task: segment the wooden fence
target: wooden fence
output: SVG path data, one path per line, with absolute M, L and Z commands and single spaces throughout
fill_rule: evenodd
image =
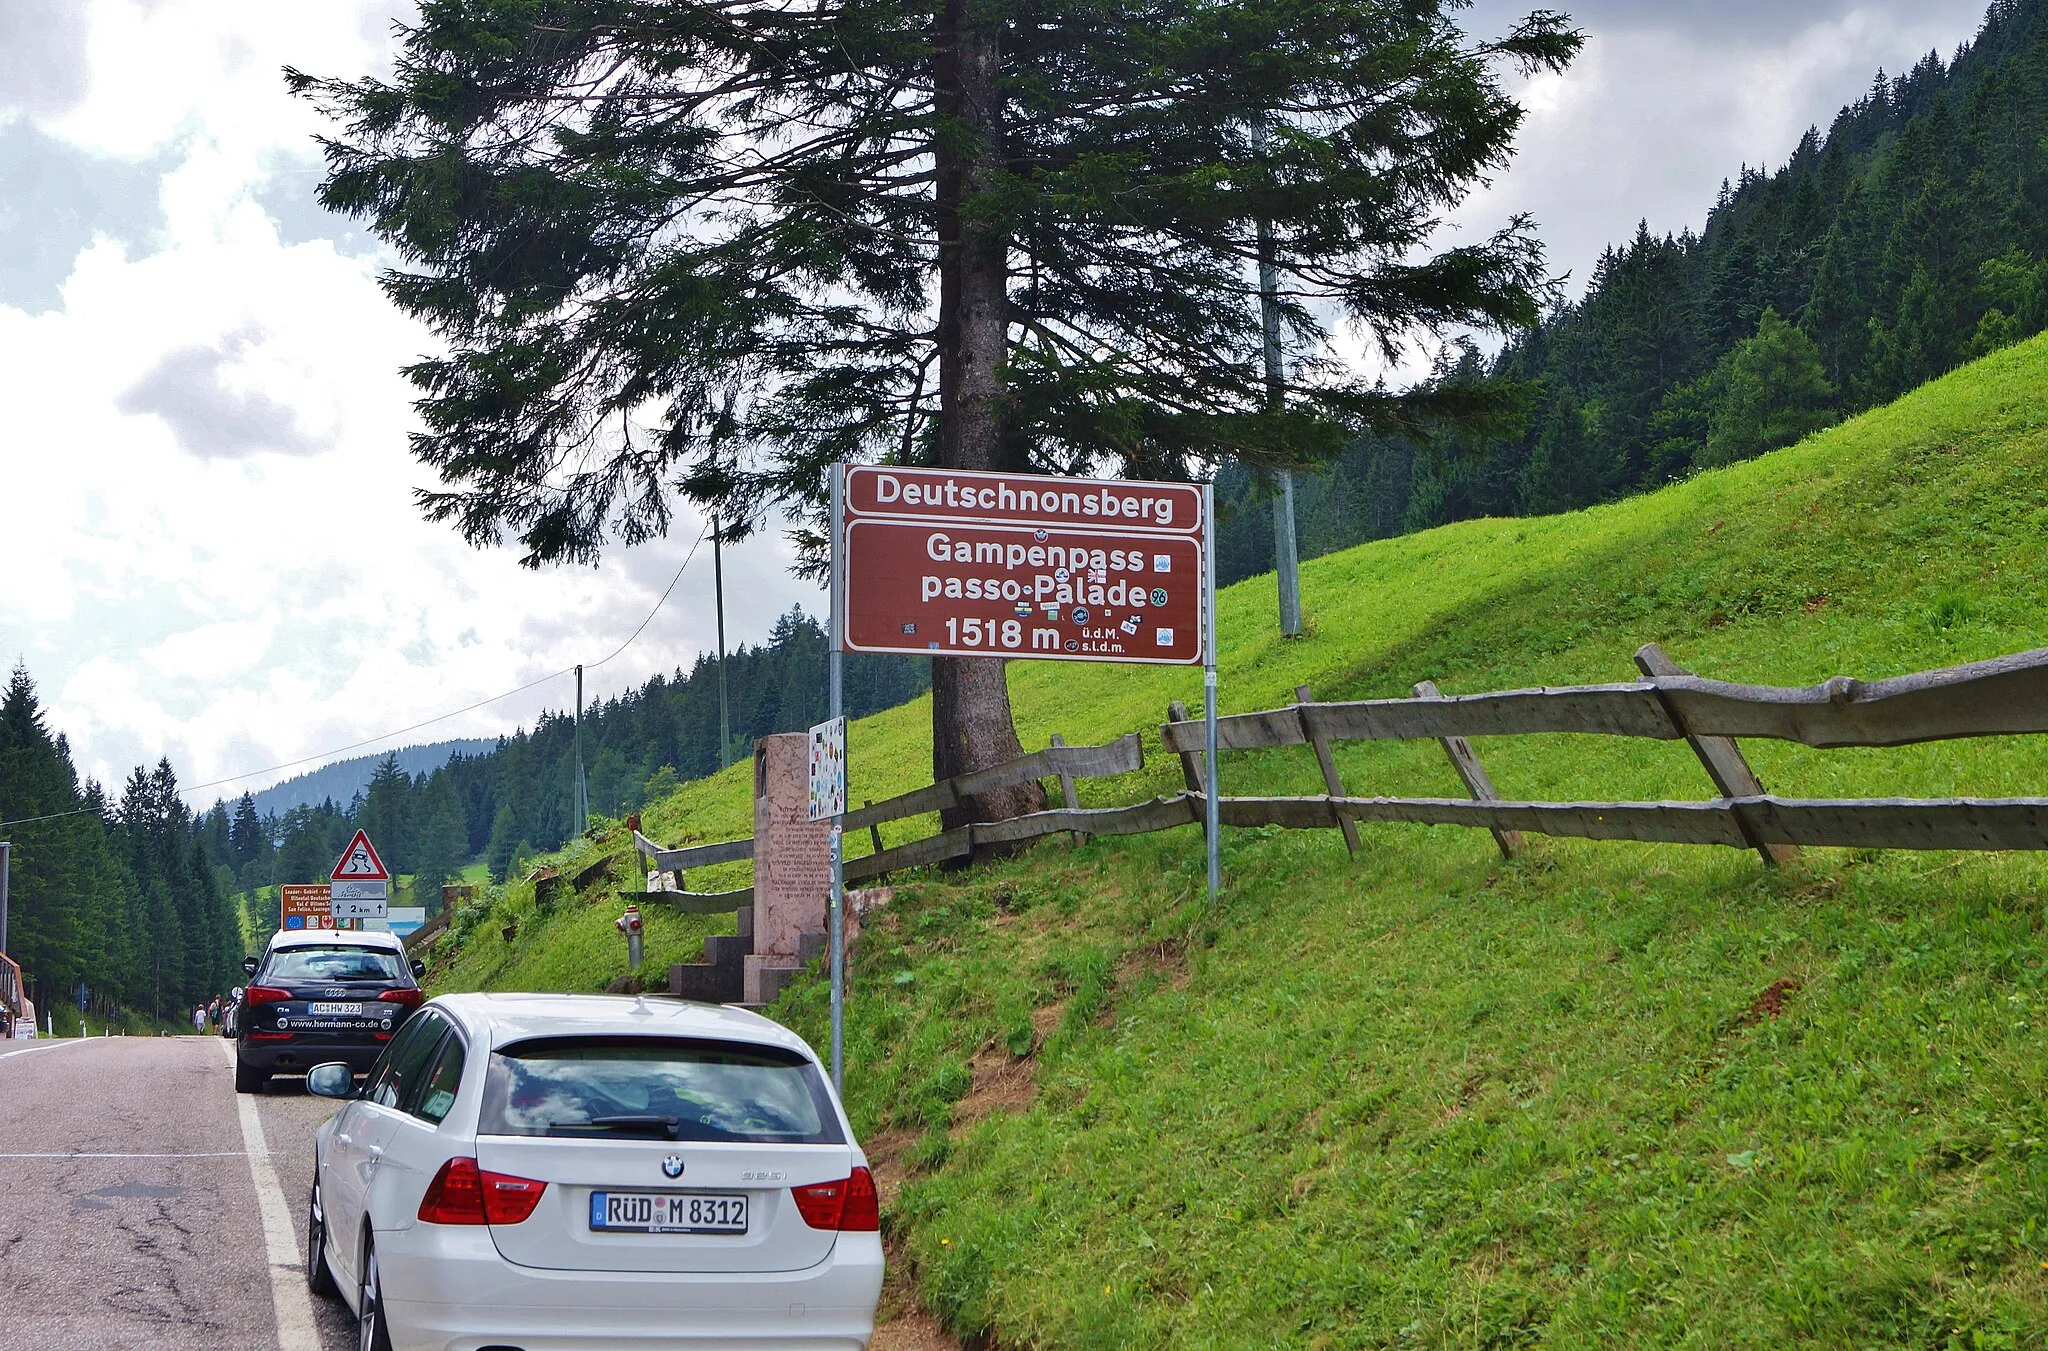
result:
M 971 854 L 980 845 L 1026 839 L 1078 829 L 1094 834 L 1139 833 L 1129 829 L 1050 823 L 1056 820 L 1104 815 L 1076 809 L 1039 813 L 994 824 L 962 827 L 907 844 L 885 848 L 881 828 L 884 824 L 941 811 L 975 795 L 1036 779 L 1058 777 L 1066 802 L 1075 802 L 1073 780 L 1131 773 L 1144 767 L 1140 737 L 1134 732 L 1105 745 L 1069 747 L 1062 744 L 848 812 L 842 824 L 845 831 L 868 830 L 874 853 L 844 862 L 843 875 L 848 884 L 873 879 L 893 870 L 936 863 Z M 654 870 L 673 871 L 682 885 L 688 870 L 753 858 L 752 838 L 677 848 L 661 846 L 635 831 L 635 845 Z M 737 910 L 751 903 L 752 888 L 713 893 L 681 891 L 624 893 L 631 899 L 659 903 L 690 913 L 718 913 Z M 1185 817 L 1177 817 L 1145 829 L 1183 823 Z
M 1425 683 L 1414 698 L 1320 704 L 1308 703 L 1219 718 L 1219 746 L 1234 750 L 1300 745 L 1313 746 L 1324 766 L 1327 797 L 1221 800 L 1221 819 L 1232 825 L 1334 826 L 1343 820 L 1448 824 L 1586 838 L 1724 845 L 1756 849 L 1768 862 L 1783 862 L 1797 846 L 1933 849 L 2027 850 L 2048 848 L 2048 799 L 1785 799 L 1766 793 L 1738 749 L 1735 737 L 1772 738 L 1817 748 L 1891 747 L 1938 740 L 2048 732 L 2048 649 L 1870 683 L 1840 677 L 1812 687 L 1753 686 L 1703 679 L 1685 672 L 1653 644 L 1636 654 L 1644 679 L 1623 684 L 1523 690 L 1445 697 Z M 1525 803 L 1499 799 L 1464 738 L 1543 733 L 1612 735 L 1688 742 L 1720 795 L 1711 801 Z M 1423 739 L 1442 740 L 1473 796 L 1470 800 L 1346 796 L 1326 753 L 1333 740 Z M 1162 727 L 1163 746 L 1192 763 L 1204 740 L 1202 723 L 1181 718 Z
M 1358 823 L 1390 822 L 1487 828 L 1504 854 L 1514 856 L 1525 833 L 1593 839 L 1719 845 L 1751 849 L 1772 865 L 1794 860 L 1800 846 L 1977 850 L 2048 850 L 2048 798 L 1792 799 L 1768 794 L 1742 755 L 1735 738 L 1766 737 L 1820 748 L 1900 746 L 1938 740 L 2048 732 L 2048 649 L 1870 683 L 1840 677 L 1812 687 L 1754 686 L 1704 679 L 1683 671 L 1653 643 L 1635 654 L 1644 679 L 1625 683 L 1445 696 L 1423 681 L 1412 698 L 1317 704 L 1303 686 L 1290 706 L 1219 718 L 1219 747 L 1230 752 L 1301 745 L 1313 750 L 1327 791 L 1320 796 L 1220 798 L 1219 819 L 1227 827 L 1338 828 L 1355 851 Z M 1073 779 L 1127 773 L 1143 767 L 1135 733 L 1105 746 L 1051 748 L 848 813 L 845 829 L 868 829 L 876 851 L 843 866 L 849 884 L 895 871 L 967 857 L 985 847 L 1072 832 L 1076 837 L 1140 834 L 1203 822 L 1203 723 L 1176 703 L 1160 730 L 1163 747 L 1181 758 L 1186 792 L 1121 807 L 1084 810 L 1076 806 Z M 1514 801 L 1501 799 L 1468 738 L 1549 733 L 1608 735 L 1688 742 L 1719 796 L 1699 801 L 1617 802 Z M 1467 800 L 1348 795 L 1331 754 L 1336 741 L 1437 739 L 1471 795 Z M 1004 821 L 966 826 L 883 848 L 881 824 L 934 812 L 981 791 L 1054 775 L 1060 779 L 1064 806 Z M 635 834 L 636 845 L 656 868 L 677 872 L 752 858 L 751 838 L 672 849 Z M 751 888 L 720 893 L 654 892 L 628 894 L 701 914 L 738 910 L 751 902 Z

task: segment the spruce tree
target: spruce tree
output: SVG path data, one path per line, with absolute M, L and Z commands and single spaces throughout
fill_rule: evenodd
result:
M 1390 429 L 1498 408 L 1483 392 L 1397 394 L 1317 359 L 1332 320 L 1353 321 L 1388 355 L 1414 332 L 1466 324 L 1509 331 L 1534 321 L 1547 282 L 1528 221 L 1479 242 L 1432 253 L 1428 240 L 1443 214 L 1506 158 L 1522 114 L 1500 84 L 1501 65 L 1561 69 L 1580 43 L 1560 15 L 1539 11 L 1497 42 L 1470 42 L 1451 19 L 1458 0 L 927 0 L 825 0 L 799 7 L 718 0 L 425 0 L 390 82 L 288 78 L 336 119 L 322 202 L 367 221 L 406 263 L 386 281 L 396 303 L 446 338 L 448 351 L 410 367 L 423 424 L 413 449 L 443 480 L 421 503 L 478 545 L 515 533 L 530 564 L 592 560 L 611 537 L 631 544 L 666 531 L 677 491 L 731 522 L 756 521 L 773 502 L 819 514 L 827 464 L 883 457 L 955 469 L 1182 477 L 1230 456 L 1268 467 L 1331 458 L 1359 425 Z M 1001 661 L 947 658 L 933 662 L 934 775 L 945 778 L 1018 754 Z M 1276 259 L 1296 381 L 1277 401 L 1265 386 L 1256 274 L 1261 254 Z M 949 809 L 947 823 L 1013 814 L 1040 800 L 1032 784 Z
M 438 904 L 438 888 L 458 872 L 467 853 L 467 834 L 461 806 L 452 778 L 444 767 L 429 776 L 424 787 L 414 795 L 418 840 L 414 890 L 430 907 Z
M 1724 465 L 1789 445 L 1835 421 L 1836 391 L 1826 378 L 1816 348 L 1809 338 L 1779 317 L 1774 309 L 1765 309 L 1756 336 L 1740 344 L 1726 357 L 1718 374 L 1719 402 L 1705 446 L 1696 459 L 1702 467 Z
M 230 825 L 229 843 L 232 865 L 239 870 L 245 868 L 257 858 L 265 841 L 265 830 L 255 807 L 253 796 L 246 791 L 237 803 Z

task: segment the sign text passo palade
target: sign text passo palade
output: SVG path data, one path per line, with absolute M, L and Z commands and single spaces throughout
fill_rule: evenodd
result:
M 1192 535 L 1146 534 L 1008 525 L 948 524 L 896 519 L 854 519 L 845 530 L 849 588 L 846 635 L 848 648 L 859 651 L 929 652 L 1174 664 L 1199 664 L 1203 575 L 1200 543 Z

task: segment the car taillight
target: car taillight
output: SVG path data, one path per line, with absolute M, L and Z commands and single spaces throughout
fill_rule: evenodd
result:
M 434 1176 L 419 1206 L 418 1219 L 424 1222 L 451 1225 L 511 1225 L 523 1222 L 532 1214 L 548 1185 L 544 1182 L 479 1169 L 476 1159 L 467 1156 L 448 1159 Z
M 379 1002 L 391 1002 L 401 1004 L 409 1008 L 416 1008 L 423 1002 L 423 992 L 417 988 L 387 990 L 378 996 Z
M 849 1177 L 838 1181 L 791 1188 L 792 1194 L 800 1214 L 808 1226 L 816 1229 L 849 1232 L 873 1232 L 879 1229 L 879 1198 L 871 1173 L 866 1167 L 856 1167 Z
M 245 988 L 242 1004 L 250 1007 L 293 1000 L 294 996 L 288 990 L 272 987 L 252 986 Z

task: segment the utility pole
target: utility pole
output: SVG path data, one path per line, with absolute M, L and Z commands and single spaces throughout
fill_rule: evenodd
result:
M 720 725 L 720 751 L 718 764 L 721 769 L 730 763 L 731 743 L 726 658 L 722 579 L 722 523 L 715 515 L 712 519 L 712 540 L 714 547 L 714 576 L 718 661 Z
M 1285 637 L 1298 637 L 1302 630 L 1292 473 L 1284 469 L 1279 472 L 1279 491 L 1274 500 L 1274 544 L 1281 633 Z M 1285 391 L 1281 346 L 1276 253 L 1270 223 L 1262 218 L 1258 223 L 1259 279 L 1268 413 L 1284 411 Z M 1267 138 L 1263 126 L 1255 130 L 1255 145 L 1263 149 Z
M 11 863 L 11 843 L 0 840 L 0 954 L 7 952 L 9 903 L 9 875 Z
M 588 826 L 588 808 L 587 789 L 583 763 L 581 729 L 583 706 L 583 666 L 578 663 L 575 667 L 575 693 L 576 703 L 574 731 L 574 768 L 575 774 L 574 799 L 576 818 L 574 834 L 580 836 Z

